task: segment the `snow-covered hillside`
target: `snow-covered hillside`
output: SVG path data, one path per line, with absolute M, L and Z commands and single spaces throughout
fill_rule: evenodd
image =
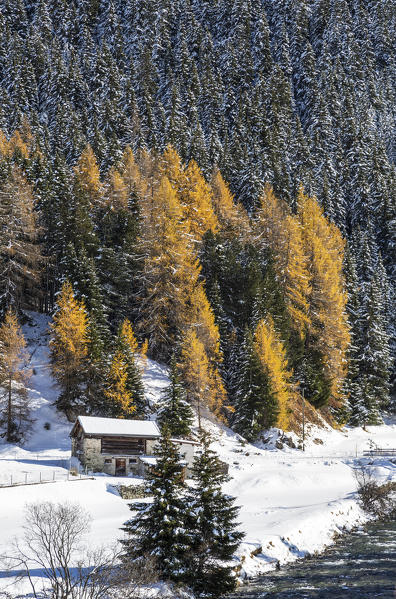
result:
M 305 453 L 288 447 L 277 449 L 275 443 L 279 431 L 271 431 L 268 443 L 257 446 L 246 443 L 229 429 L 205 420 L 205 426 L 213 432 L 215 449 L 219 452 L 221 459 L 229 464 L 231 479 L 226 490 L 235 497 L 240 507 L 240 528 L 247 534 L 236 559 L 241 566 L 241 576 L 253 576 L 274 566 L 278 561 L 283 563 L 324 548 L 340 530 L 351 527 L 366 519 L 357 505 L 353 472 L 357 457 L 374 443 L 382 447 L 396 446 L 396 423 L 389 423 L 382 426 L 338 431 L 327 429 L 311 429 Z M 122 536 L 120 528 L 130 515 L 127 503 L 114 493 L 114 483 L 121 479 L 98 475 L 92 479 L 66 480 L 70 446 L 69 432 L 72 426 L 52 406 L 57 392 L 49 374 L 46 331 L 49 321 L 44 315 L 31 314 L 32 323 L 23 328 L 28 341 L 34 373 L 30 382 L 30 391 L 34 404 L 35 425 L 32 435 L 24 448 L 11 445 L 0 445 L 0 483 L 6 483 L 11 475 L 22 482 L 42 479 L 56 481 L 46 484 L 0 488 L 0 554 L 6 550 L 12 538 L 21 534 L 25 502 L 43 500 L 80 502 L 92 515 L 92 525 L 89 541 L 91 545 L 112 543 Z M 149 360 L 144 379 L 147 396 L 154 405 L 167 382 L 166 369 Z M 383 459 L 375 461 L 377 476 L 383 479 L 396 478 L 396 465 Z M 0 577 L 0 589 L 7 586 L 15 590 L 13 574 L 2 573 Z

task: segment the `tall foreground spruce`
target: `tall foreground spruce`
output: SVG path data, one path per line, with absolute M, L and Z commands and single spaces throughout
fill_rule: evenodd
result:
M 202 451 L 194 458 L 193 473 L 193 485 L 188 487 L 184 481 L 181 457 L 170 438 L 169 430 L 164 425 L 163 433 L 155 452 L 157 463 L 149 471 L 146 491 L 153 496 L 153 502 L 136 506 L 132 504 L 131 509 L 138 512 L 122 527 L 127 536 L 121 542 L 124 547 L 123 561 L 144 564 L 146 560 L 153 560 L 160 579 L 184 583 L 193 589 L 197 597 L 216 598 L 235 588 L 236 580 L 230 562 L 244 535 L 236 530 L 236 518 L 238 511 L 233 498 L 223 493 L 222 486 L 228 479 L 216 454 L 210 448 L 210 439 L 207 433 L 201 433 Z
M 186 582 L 199 597 L 217 598 L 230 591 L 234 590 L 236 585 L 236 577 L 230 562 L 245 534 L 238 531 L 236 520 L 239 509 L 234 503 L 234 498 L 224 493 L 221 486 L 230 479 L 223 471 L 222 465 L 216 453 L 210 449 L 211 438 L 205 431 L 201 436 L 202 452 L 194 459 L 193 474 L 194 483 L 191 488 L 189 502 L 189 515 L 190 519 L 189 530 L 191 537 L 191 548 L 186 575 Z
M 170 439 L 169 431 L 164 426 L 162 436 L 156 448 L 157 464 L 150 469 L 147 478 L 146 491 L 153 496 L 153 503 L 142 505 L 135 516 L 124 525 L 123 529 L 127 534 L 127 538 L 122 540 L 125 561 L 139 562 L 144 563 L 144 559 L 154 559 L 156 568 L 162 580 L 179 580 L 184 573 L 191 545 L 189 533 L 186 529 L 186 505 L 184 495 L 183 468 L 180 456 L 175 445 Z

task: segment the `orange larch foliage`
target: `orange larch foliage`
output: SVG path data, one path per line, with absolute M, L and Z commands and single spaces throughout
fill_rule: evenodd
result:
M 288 430 L 289 424 L 289 404 L 294 392 L 291 380 L 292 374 L 288 369 L 286 351 L 282 342 L 276 333 L 272 319 L 268 317 L 259 321 L 254 336 L 254 347 L 257 355 L 270 381 L 271 392 L 276 396 L 279 406 L 279 413 L 277 422 L 277 426 L 283 430 Z
M 254 232 L 257 243 L 270 249 L 275 259 L 275 268 L 278 280 L 284 290 L 286 302 L 291 318 L 292 325 L 303 339 L 309 323 L 309 309 L 310 279 L 307 267 L 307 259 L 304 248 L 301 224 L 290 212 L 285 202 L 276 197 L 271 186 L 266 185 L 260 201 L 260 206 L 257 212 L 254 223 Z
M 92 206 L 96 206 L 99 201 L 101 200 L 103 192 L 102 186 L 100 178 L 100 173 L 96 158 L 91 146 L 88 144 L 83 151 L 74 169 L 75 170 L 76 182 L 78 186 L 87 196 Z
M 214 169 L 210 183 L 212 191 L 212 200 L 214 211 L 218 220 L 221 232 L 232 236 L 236 235 L 248 240 L 250 233 L 250 224 L 248 216 L 244 207 L 240 204 L 236 204 L 233 196 L 227 184 L 220 173 L 219 169 Z
M 185 170 L 186 183 L 185 188 L 179 192 L 184 212 L 184 216 L 190 229 L 194 241 L 199 242 L 207 231 L 215 232 L 218 227 L 218 221 L 213 209 L 211 188 L 206 182 L 198 166 L 192 159 Z
M 345 375 L 346 361 L 346 351 L 350 342 L 350 336 L 346 312 L 347 295 L 344 287 L 343 272 L 344 249 L 345 243 L 338 228 L 325 217 L 323 210 L 315 199 L 305 195 L 304 190 L 300 187 L 298 198 L 298 217 L 302 227 L 304 247 L 308 262 L 308 269 L 310 280 L 310 297 L 309 295 L 311 325 L 309 331 L 309 342 L 314 344 L 321 352 L 324 357 L 325 367 L 327 374 L 332 381 L 332 395 L 336 397 L 340 390 Z
M 190 403 L 196 407 L 200 418 L 208 408 L 217 415 L 220 416 L 222 407 L 226 399 L 226 393 L 220 376 L 216 367 L 210 365 L 208 357 L 206 353 L 204 345 L 199 339 L 195 330 L 191 327 L 185 334 L 182 341 L 179 365 L 187 392 L 187 396 Z
M 122 418 L 127 418 L 133 415 L 136 410 L 136 406 L 134 404 L 132 395 L 127 388 L 127 364 L 122 352 L 118 349 L 115 353 L 111 362 L 107 377 L 107 383 L 104 394 L 109 403 L 108 408 L 113 417 Z

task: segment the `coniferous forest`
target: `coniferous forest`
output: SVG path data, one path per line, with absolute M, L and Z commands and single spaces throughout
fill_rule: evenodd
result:
M 2 381 L 16 379 L 18 359 L 12 359 L 24 345 L 18 327 L 28 309 L 54 314 L 50 342 L 53 374 L 61 390 L 57 406 L 71 418 L 80 413 L 143 419 L 147 413 L 140 370 L 148 357 L 171 365 L 171 380 L 162 411 L 176 431 L 188 428 L 192 415 L 188 405 L 209 410 L 249 440 L 273 425 L 290 431 L 299 427 L 302 391 L 307 402 L 307 418 L 315 421 L 318 410 L 331 424 L 348 423 L 357 426 L 379 423 L 383 412 L 394 409 L 395 305 L 396 282 L 395 61 L 396 4 L 383 0 L 83 0 L 1 0 L 0 9 L 0 278 Z M 8 441 L 21 436 L 26 417 L 14 422 L 3 412 Z M 23 415 L 23 397 L 15 399 Z

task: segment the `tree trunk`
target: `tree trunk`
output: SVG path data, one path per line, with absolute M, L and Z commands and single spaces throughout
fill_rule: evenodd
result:
M 12 437 L 12 383 L 12 379 L 10 374 L 8 382 L 8 400 L 7 421 L 7 441 L 10 442 L 13 440 Z

